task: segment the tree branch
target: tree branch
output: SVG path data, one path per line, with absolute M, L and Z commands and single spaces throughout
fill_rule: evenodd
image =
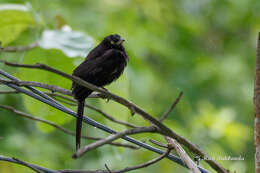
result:
M 38 87 L 42 88 L 47 89 L 53 92 L 56 92 L 70 96 L 72 96 L 72 92 L 69 90 L 56 86 L 48 84 L 40 83 L 41 82 L 25 81 L 20 81 L 8 80 L 0 79 L 0 83 L 9 84 L 14 84 L 18 86 L 31 86 Z
M 32 115 L 18 110 L 13 107 L 5 105 L 1 105 L 0 103 L 0 108 L 2 108 L 13 112 L 16 113 L 16 114 L 29 119 L 41 122 L 51 126 L 65 133 L 70 135 L 75 136 L 75 133 L 60 126 L 54 123 L 37 117 L 33 116 Z M 129 148 L 132 149 L 139 149 L 139 147 L 134 146 L 134 145 L 118 143 L 119 142 L 111 142 L 108 144 L 116 146 Z M 102 140 L 103 138 L 92 137 L 86 136 L 81 136 L 81 138 L 91 140 Z
M 163 144 L 159 142 L 152 139 L 149 139 L 150 142 L 160 147 L 165 148 L 169 148 L 168 145 Z
M 119 124 L 127 126 L 131 128 L 136 128 L 139 127 L 135 125 L 130 123 L 119 120 L 116 119 L 108 114 L 97 108 L 88 104 L 85 104 L 85 107 L 87 107 L 99 113 L 111 121 L 112 121 Z
M 123 169 L 119 170 L 101 170 L 93 171 L 77 170 L 61 170 L 60 169 L 61 173 L 111 173 L 109 172 L 114 173 L 122 173 L 132 171 L 138 169 L 144 168 L 156 163 L 164 158 L 169 154 L 171 149 L 167 149 L 167 151 L 163 154 L 162 155 L 147 162 L 142 164 L 130 167 L 127 167 Z
M 54 100 L 49 98 L 48 97 L 47 95 L 34 88 L 29 86 L 27 88 L 31 91 L 28 91 L 13 84 L 7 84 L 7 86 L 27 95 L 35 99 L 55 108 L 76 118 L 77 114 Z M 159 154 L 163 154 L 163 151 L 153 147 L 149 145 L 134 139 L 128 136 L 123 136 L 122 139 L 135 144 L 146 149 L 154 152 Z M 88 117 L 83 116 L 83 121 L 88 124 L 92 126 L 96 127 L 103 131 L 113 134 L 113 133 L 117 133 L 116 131 L 97 122 Z M 166 157 L 168 158 L 172 161 L 184 166 L 182 161 L 178 158 L 175 156 L 171 154 L 170 154 Z M 12 80 L 20 80 L 13 76 L 1 70 L 0 69 L 0 74 Z M 200 167 L 198 168 L 204 173 L 208 173 L 210 172 Z
M 102 115 L 106 118 L 118 124 L 119 124 L 132 128 L 134 128 L 139 127 L 135 125 L 127 122 L 115 119 L 115 118 L 99 109 L 95 107 L 88 104 L 85 104 L 85 108 L 86 107 L 95 111 Z M 54 96 L 56 96 L 74 103 L 70 103 L 63 100 L 59 99 L 56 98 L 56 100 L 63 102 L 71 106 L 77 106 L 77 102 L 76 100 L 56 93 L 47 92 L 43 92 L 46 94 L 53 97 Z M 26 83 L 29 84 L 25 86 L 34 86 L 32 85 L 28 85 L 32 82 L 19 81 L 15 81 L 3 80 L 0 79 L 0 83 L 15 83 L 13 84 L 20 83 L 22 85 L 24 83 Z M 9 94 L 18 93 L 20 92 L 14 91 L 0 91 L 0 94 Z M 47 86 L 48 84 L 39 83 L 41 86 L 45 85 Z M 97 96 L 96 94 L 92 94 L 92 98 Z M 52 85 L 50 85 L 52 88 L 55 87 L 59 88 L 59 87 Z M 66 89 L 61 88 L 64 90 Z M 21 86 L 19 84 L 17 85 Z M 34 81 L 33 83 L 35 83 Z M 36 83 L 38 83 L 37 81 Z
M 16 52 L 25 51 L 35 48 L 39 46 L 37 42 L 35 42 L 31 44 L 26 46 L 18 46 L 14 47 L 14 46 L 5 47 L 1 47 L 1 44 L 0 47 L 0 52 Z
M 260 32 L 258 35 L 257 51 L 256 64 L 255 74 L 254 93 L 254 113 L 255 111 L 254 118 L 254 127 L 255 151 L 255 157 L 256 173 L 260 173 Z
M 59 98 L 65 99 L 72 102 L 76 102 L 76 100 L 71 98 L 58 93 L 54 93 L 53 91 L 50 92 L 46 91 L 42 93 L 49 95 L 47 96 L 57 97 L 61 97 Z M 87 97 L 90 98 L 103 98 L 104 100 L 104 96 L 102 94 L 96 93 L 93 93 Z M 12 91 L 0 91 L 0 94 L 17 94 L 21 93 L 21 92 L 14 90 Z M 67 89 L 61 88 L 65 90 Z M 69 89 L 68 91 L 70 91 Z
M 96 148 L 106 144 L 120 138 L 123 136 L 128 135 L 141 133 L 148 132 L 156 132 L 157 128 L 154 126 L 150 126 L 148 127 L 140 127 L 123 131 L 124 132 L 119 132 L 115 134 L 113 134 L 103 139 L 97 141 L 81 148 L 74 153 L 73 158 L 77 158 L 81 156 L 85 153 L 91 150 L 96 149 Z
M 183 94 L 183 91 L 181 91 L 178 96 L 176 100 L 175 100 L 171 106 L 168 111 L 166 111 L 160 119 L 159 121 L 161 122 L 165 120 L 175 107 L 177 105 L 181 98 Z
M 35 164 L 30 164 L 30 163 L 19 160 L 18 159 L 10 158 L 0 155 L 0 161 L 5 161 L 14 163 L 22 165 L 31 169 L 34 168 L 33 170 L 36 171 L 36 170 L 46 173 L 61 173 L 60 171 L 56 171 L 41 167 L 42 166 L 33 165 Z
M 97 91 L 103 94 L 107 97 L 127 107 L 131 110 L 137 113 L 143 117 L 146 120 L 152 123 L 158 127 L 160 129 L 157 131 L 166 136 L 167 136 L 171 137 L 175 139 L 180 143 L 186 146 L 189 150 L 198 155 L 209 158 L 206 161 L 210 166 L 218 172 L 221 173 L 227 173 L 229 172 L 214 160 L 206 153 L 194 144 L 193 144 L 189 141 L 183 137 L 177 134 L 163 124 L 159 121 L 154 118 L 146 112 L 131 102 L 121 97 L 111 93 L 99 87 L 97 87 L 77 77 L 73 76 L 70 75 L 58 70 L 48 66 L 44 64 L 40 64 L 38 63 L 33 65 L 21 64 L 6 62 L 5 60 L 5 64 L 10 66 L 19 67 L 38 69 L 47 70 L 47 71 L 55 73 L 71 80 L 77 83 L 78 84 L 88 88 L 94 91 Z
M 20 163 L 20 164 L 25 166 L 29 168 L 38 173 L 42 173 L 44 172 L 40 170 L 27 163 L 16 158 L 12 158 L 16 161 L 18 162 L 16 163 Z
M 107 165 L 106 163 L 105 165 L 106 170 L 107 168 L 108 173 L 111 173 L 111 171 Z
M 190 158 L 186 153 L 184 149 L 179 145 L 177 141 L 169 137 L 167 137 L 165 136 L 166 141 L 168 142 L 168 146 L 172 148 L 177 152 L 181 159 L 193 173 L 201 173 L 199 169 L 198 169 L 196 165 Z

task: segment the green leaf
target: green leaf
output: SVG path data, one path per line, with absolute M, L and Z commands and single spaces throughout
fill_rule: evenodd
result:
M 22 5 L 10 4 L 2 4 L 4 5 L 0 5 L 0 39 L 2 46 L 4 46 L 17 39 L 21 33 L 27 29 L 28 27 L 32 27 L 35 26 L 35 21 L 27 6 Z
M 54 48 L 58 49 L 62 51 L 69 57 L 84 56 L 86 56 L 93 46 L 94 41 L 93 41 L 92 37 L 89 36 L 81 32 L 73 31 L 71 31 L 70 27 L 66 25 L 63 29 L 64 30 L 45 30 L 42 35 L 42 37 L 39 43 L 42 48 L 49 49 Z

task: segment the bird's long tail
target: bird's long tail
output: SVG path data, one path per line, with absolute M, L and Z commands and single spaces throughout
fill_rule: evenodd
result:
M 83 100 L 79 100 L 78 103 L 78 109 L 77 114 L 78 116 L 76 126 L 76 149 L 77 151 L 80 147 L 81 134 L 82 124 L 84 109 L 85 99 L 81 99 Z

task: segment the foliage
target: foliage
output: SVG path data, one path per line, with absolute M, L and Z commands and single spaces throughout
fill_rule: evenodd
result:
M 244 157 L 244 161 L 217 160 L 225 167 L 241 173 L 249 173 L 254 171 L 253 128 L 253 110 L 252 101 L 256 35 L 260 27 L 260 18 L 259 14 L 260 2 L 255 0 L 242 1 L 213 1 L 197 0 L 193 1 L 183 0 L 167 0 L 163 1 L 155 0 L 98 0 L 94 1 L 88 0 L 67 1 L 51 0 L 1 0 L 0 7 L 0 40 L 3 46 L 27 45 L 32 42 L 46 40 L 43 33 L 51 29 L 55 33 L 62 32 L 63 34 L 53 37 L 52 47 L 45 47 L 42 42 L 42 46 L 25 52 L 13 53 L 0 53 L 0 59 L 16 62 L 32 64 L 38 62 L 45 63 L 69 74 L 83 59 L 95 39 L 97 43 L 110 33 L 118 33 L 126 39 L 125 43 L 130 59 L 128 69 L 119 80 L 107 87 L 111 91 L 131 100 L 158 118 L 170 105 L 181 89 L 184 93 L 183 98 L 166 122 L 173 130 L 186 137 L 206 151 L 215 158 L 228 156 L 235 157 Z M 31 161 L 53 169 L 73 168 L 82 169 L 96 169 L 104 167 L 105 162 L 112 168 L 121 168 L 148 160 L 156 155 L 143 150 L 133 152 L 126 149 L 112 148 L 108 146 L 86 155 L 83 159 L 75 160 L 71 159 L 74 147 L 74 138 L 65 135 L 50 128 L 16 116 L 4 110 L 0 110 L 0 139 L 1 154 L 18 157 L 24 160 Z M 75 120 L 62 113 L 23 95 L 0 95 L 0 104 L 7 104 L 62 125 L 70 129 L 74 129 Z M 38 81 L 59 86 L 70 89 L 71 83 L 67 80 L 49 73 L 36 70 L 9 68 L 0 64 L 0 68 L 5 70 L 26 81 Z M 115 117 L 140 125 L 145 125 L 142 119 L 137 116 L 132 117 L 128 110 L 114 103 L 89 99 L 88 102 L 101 108 Z M 164 160 L 153 166 L 144 170 L 152 172 L 185 172 L 186 170 L 168 161 Z M 123 130 L 123 126 L 118 126 L 90 110 L 86 110 L 87 115 L 117 130 Z M 27 172 L 23 168 L 0 162 L 0 172 Z M 86 126 L 86 134 L 93 136 L 106 136 L 101 131 Z M 148 140 L 149 136 L 140 135 L 136 137 L 142 140 Z M 73 39 L 73 33 L 80 33 L 81 37 Z M 6 6 L 8 2 L 16 5 Z M 8 88 L 0 86 L 2 91 Z M 202 165 L 209 169 L 208 165 Z

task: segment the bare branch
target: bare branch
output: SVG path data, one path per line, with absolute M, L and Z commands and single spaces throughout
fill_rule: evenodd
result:
M 81 170 L 67 169 L 63 169 L 65 170 L 60 170 L 61 173 L 108 173 L 108 171 L 106 170 L 91 170 L 93 171 L 89 170 Z
M 17 110 L 13 107 L 5 105 L 1 105 L 0 103 L 0 108 L 2 108 L 13 112 L 16 113 L 16 114 L 29 119 L 41 122 L 51 126 L 65 133 L 70 135 L 75 136 L 75 133 L 60 126 L 54 123 L 37 117 L 33 116 L 30 114 Z M 108 144 L 116 146 L 129 148 L 132 149 L 139 149 L 139 147 L 132 145 L 128 144 L 124 144 L 116 142 L 112 142 L 108 143 Z M 81 138 L 91 140 L 102 140 L 103 138 L 92 137 L 86 136 L 81 136 Z
M 58 70 L 48 66 L 44 64 L 39 64 L 39 63 L 32 65 L 14 63 L 6 62 L 7 61 L 3 62 L 7 65 L 17 67 L 31 68 L 36 69 L 40 69 L 55 73 L 71 80 L 77 83 L 78 84 L 88 88 L 94 91 L 97 91 L 103 94 L 108 98 L 109 98 L 125 106 L 130 110 L 135 112 L 142 116 L 144 119 L 158 127 L 158 132 L 166 136 L 167 136 L 171 137 L 175 139 L 180 143 L 186 146 L 189 150 L 198 155 L 203 157 L 210 158 L 205 161 L 211 166 L 211 167 L 220 173 L 228 173 L 228 171 L 219 164 L 213 159 L 205 152 L 201 150 L 198 146 L 192 143 L 188 140 L 181 136 L 177 134 L 159 121 L 146 112 L 142 109 L 131 102 L 123 98 L 101 88 L 87 82 L 77 77 L 73 76 L 70 75 Z
M 71 90 L 67 90 L 63 88 L 56 86 L 48 84 L 40 83 L 41 82 L 25 81 L 16 81 L 6 80 L 0 79 L 0 83 L 9 84 L 9 83 L 18 85 L 19 86 L 33 86 L 42 88 L 47 89 L 53 92 L 57 92 L 67 95 L 72 96 L 72 94 Z
M 76 102 L 76 100 L 71 98 L 58 93 L 56 93 L 52 91 L 53 92 L 49 92 L 46 91 L 42 93 L 49 95 L 47 96 L 56 96 L 70 101 L 75 102 Z M 105 97 L 100 94 L 96 93 L 92 93 L 92 94 L 87 97 L 90 98 L 103 98 Z M 0 91 L 0 94 L 19 94 L 20 92 L 15 90 L 13 91 Z M 61 88 L 65 90 L 67 89 Z M 67 96 L 71 96 L 73 95 L 69 95 Z M 55 87 L 57 86 L 52 85 Z M 70 91 L 69 89 L 68 91 Z
M 156 163 L 164 158 L 169 154 L 171 149 L 168 149 L 165 153 L 160 156 L 149 161 L 145 163 L 138 165 L 130 167 L 127 167 L 123 169 L 119 170 L 108 170 L 110 169 L 104 170 L 89 171 L 81 170 L 59 170 L 63 173 L 121 173 L 128 172 L 139 169 L 144 168 Z
M 106 170 L 107 168 L 108 173 L 111 173 L 111 171 L 107 165 L 108 164 L 105 164 Z
M 159 142 L 152 139 L 149 139 L 150 142 L 160 147 L 164 148 L 168 148 L 168 146 Z
M 125 169 L 117 171 L 113 171 L 112 173 L 120 173 L 127 172 L 138 169 L 150 166 L 151 165 L 156 163 L 164 158 L 170 153 L 171 149 L 168 149 L 165 153 L 158 157 L 147 162 L 146 163 L 131 167 L 126 167 Z
M 38 173 L 43 173 L 41 172 L 48 173 L 61 173 L 60 171 L 56 171 L 45 168 L 43 168 L 43 167 L 28 163 L 29 162 L 25 162 L 17 159 L 7 157 L 0 155 L 0 161 L 5 161 L 14 163 L 19 164 L 34 170 L 34 171 L 38 170 Z
M 81 148 L 78 150 L 76 152 L 73 156 L 73 158 L 77 158 L 81 156 L 85 153 L 91 150 L 96 149 L 96 148 L 106 144 L 120 138 L 123 136 L 128 135 L 141 133 L 148 132 L 156 132 L 157 128 L 154 126 L 150 126 L 148 127 L 140 127 L 132 129 L 126 130 L 125 131 L 114 134 L 111 135 L 103 139 L 97 141 Z
M 160 119 L 159 121 L 161 122 L 167 118 L 168 116 L 172 111 L 178 103 L 180 100 L 183 94 L 183 91 L 181 91 L 178 96 L 176 100 L 175 100 L 171 106 L 168 111 L 166 111 Z
M 254 135 L 255 153 L 255 157 L 256 173 L 260 173 L 260 33 L 258 33 L 257 53 L 256 60 L 255 78 L 254 87 Z
M 181 159 L 193 173 L 201 173 L 200 171 L 196 165 L 186 153 L 184 149 L 179 145 L 177 141 L 169 137 L 164 136 L 167 141 L 169 146 L 170 147 L 174 148 L 176 152 L 177 152 Z
M 115 119 L 115 118 L 108 114 L 102 111 L 102 110 L 90 105 L 85 103 L 85 107 L 86 107 L 95 111 L 99 113 L 109 120 L 118 124 L 119 124 L 132 128 L 136 128 L 139 127 L 135 125 L 127 122 Z M 57 100 L 64 103 L 69 105 L 72 106 L 77 106 L 77 101 L 73 99 L 69 98 L 62 97 L 67 100 L 68 100 L 68 101 L 65 101 L 61 99 L 56 98 L 56 100 Z M 70 101 L 71 102 L 67 102 L 69 101 Z
M 44 172 L 40 170 L 27 163 L 16 158 L 13 158 L 14 160 L 23 165 L 33 170 L 38 173 L 42 173 Z
M 86 104 L 85 103 L 85 107 L 87 107 L 99 113 L 108 119 L 116 123 L 127 126 L 131 128 L 136 128 L 139 127 L 135 125 L 130 123 L 119 120 L 116 119 L 108 114 L 97 108 L 93 106 Z
M 35 42 L 31 44 L 26 46 L 15 46 L 17 47 L 12 46 L 6 47 L 1 47 L 0 45 L 0 52 L 16 52 L 25 51 L 38 47 L 38 43 L 36 42 Z
M 18 91 L 0 91 L 0 94 L 17 94 L 21 92 Z
M 24 81 L 16 81 L 4 80 L 0 79 L 0 83 L 11 83 L 16 84 L 19 86 L 35 86 L 51 90 L 53 92 L 58 92 L 66 95 L 70 95 L 71 97 L 71 91 L 69 90 L 64 89 L 57 86 L 46 84 L 38 82 Z M 118 120 L 106 113 L 99 109 L 87 104 L 85 104 L 85 107 L 87 107 L 99 113 L 109 120 L 122 125 L 132 128 L 135 128 L 139 126 L 137 126 L 133 124 L 119 120 Z M 57 96 L 63 99 L 69 100 L 70 101 L 74 103 L 69 103 L 67 102 L 56 98 L 56 99 L 72 106 L 77 106 L 77 101 L 74 99 L 61 95 L 56 93 L 44 92 L 45 93 L 50 96 Z M 2 90 L 2 94 L 19 93 L 19 92 L 8 91 L 4 92 Z M 91 96 L 92 98 L 97 96 L 96 94 L 94 95 L 92 94 Z

